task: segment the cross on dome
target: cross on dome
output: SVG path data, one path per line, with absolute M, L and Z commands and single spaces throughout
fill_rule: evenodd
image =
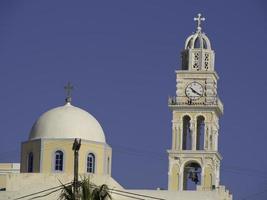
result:
M 197 21 L 197 31 L 201 31 L 201 21 L 205 21 L 205 19 L 203 16 L 202 18 L 200 12 L 197 16 L 197 17 L 194 18 L 194 21 Z
M 65 87 L 64 85 L 65 92 L 66 90 L 66 96 L 67 94 L 65 101 L 67 102 L 65 103 L 70 103 L 71 102 L 71 98 L 72 90 L 75 88 L 73 86 L 69 81 Z

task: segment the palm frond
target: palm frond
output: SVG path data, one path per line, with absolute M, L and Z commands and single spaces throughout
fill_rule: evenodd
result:
M 112 199 L 110 194 L 109 191 L 108 186 L 104 184 L 100 186 L 97 186 L 91 182 L 89 177 L 83 177 L 79 183 L 79 199 L 82 200 L 110 200 Z M 62 190 L 60 195 L 59 200 L 75 200 L 74 190 L 73 189 L 73 185 L 65 185 L 60 182 L 62 186 Z

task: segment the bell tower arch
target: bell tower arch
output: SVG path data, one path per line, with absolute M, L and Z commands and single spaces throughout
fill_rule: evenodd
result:
M 197 30 L 185 40 L 185 49 L 181 53 L 182 56 L 181 69 L 176 71 L 176 97 L 169 97 L 168 105 L 172 113 L 172 148 L 168 151 L 169 161 L 168 184 L 169 190 L 177 191 L 188 190 L 195 190 L 200 188 L 208 190 L 219 186 L 220 163 L 222 158 L 218 151 L 219 118 L 223 113 L 223 105 L 218 96 L 217 91 L 217 82 L 219 78 L 215 70 L 214 64 L 215 56 L 213 49 L 212 51 L 210 40 L 202 30 L 201 26 L 201 22 L 205 20 L 200 14 L 194 19 L 197 23 Z

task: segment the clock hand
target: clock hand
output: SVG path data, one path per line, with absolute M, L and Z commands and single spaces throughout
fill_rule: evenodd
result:
M 193 91 L 192 92 L 200 96 L 202 95 L 199 93 L 191 87 L 189 88 Z

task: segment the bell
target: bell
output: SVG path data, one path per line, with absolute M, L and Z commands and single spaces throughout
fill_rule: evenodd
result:
M 199 181 L 198 176 L 196 172 L 193 172 L 193 176 L 191 180 L 194 182 L 195 182 L 196 185 Z
M 189 173 L 189 177 L 188 178 L 192 180 L 194 182 L 195 182 L 196 185 L 199 181 L 198 176 L 196 171 L 190 171 Z
M 192 179 L 193 175 L 193 172 L 191 171 L 190 170 L 188 178 L 191 179 Z

